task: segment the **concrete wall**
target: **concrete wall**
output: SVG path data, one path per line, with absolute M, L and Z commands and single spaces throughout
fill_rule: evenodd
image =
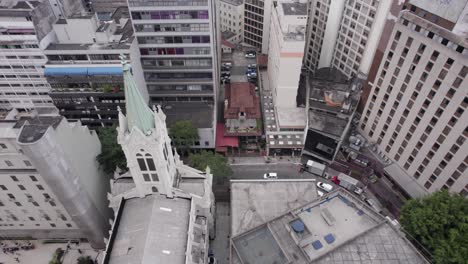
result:
M 100 173 L 95 159 L 100 147 L 96 135 L 89 132 L 86 127 L 72 127 L 64 118 L 56 129 L 50 128 L 42 138 L 32 143 L 20 143 L 25 154 L 32 159 L 37 168 L 49 186 L 53 186 L 54 192 L 94 248 L 101 248 L 105 247 L 104 238 L 107 234 L 109 215 L 105 209 L 107 201 L 106 197 L 108 180 Z M 67 237 L 66 233 L 62 236 Z

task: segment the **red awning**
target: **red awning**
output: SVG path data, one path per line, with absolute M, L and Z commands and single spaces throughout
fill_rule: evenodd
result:
M 222 123 L 218 123 L 217 125 L 216 144 L 216 148 L 221 150 L 223 146 L 224 147 L 238 147 L 239 144 L 238 139 L 239 138 L 235 137 L 224 136 L 225 130 L 225 125 Z

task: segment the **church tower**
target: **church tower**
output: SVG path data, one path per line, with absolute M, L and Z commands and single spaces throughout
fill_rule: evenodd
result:
M 119 110 L 118 142 L 121 146 L 125 154 L 127 161 L 127 165 L 133 178 L 139 196 L 142 197 L 157 192 L 165 195 L 169 198 L 173 198 L 173 187 L 178 184 L 178 172 L 176 168 L 176 163 L 180 162 L 177 152 L 174 156 L 171 147 L 171 141 L 168 135 L 166 124 L 166 117 L 160 106 L 150 109 L 139 90 L 137 86 L 131 71 L 131 67 L 126 60 L 122 58 L 126 105 L 126 116 Z

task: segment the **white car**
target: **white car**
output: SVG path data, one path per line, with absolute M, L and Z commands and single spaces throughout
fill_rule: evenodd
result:
M 226 62 L 222 63 L 222 66 L 225 67 L 231 68 L 232 67 L 232 63 L 230 62 Z
M 265 173 L 263 177 L 265 178 L 263 179 L 277 179 L 278 177 L 277 178 L 277 173 L 273 172 L 269 172 L 271 173 Z
M 317 187 L 327 192 L 331 192 L 333 190 L 333 186 L 329 184 L 321 182 L 317 182 Z
M 256 58 L 256 54 L 251 53 L 247 53 L 246 55 L 245 53 L 245 58 Z
M 322 197 L 324 194 L 322 191 L 318 190 L 317 189 L 317 193 L 319 197 Z

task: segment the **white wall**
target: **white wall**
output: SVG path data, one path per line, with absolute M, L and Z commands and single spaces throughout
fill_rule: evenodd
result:
M 327 18 L 327 22 L 319 61 L 318 68 L 319 69 L 323 67 L 330 67 L 337 39 L 338 34 L 340 27 L 344 8 L 347 1 L 343 0 L 344 1 L 331 1 L 330 6 L 330 11 Z

